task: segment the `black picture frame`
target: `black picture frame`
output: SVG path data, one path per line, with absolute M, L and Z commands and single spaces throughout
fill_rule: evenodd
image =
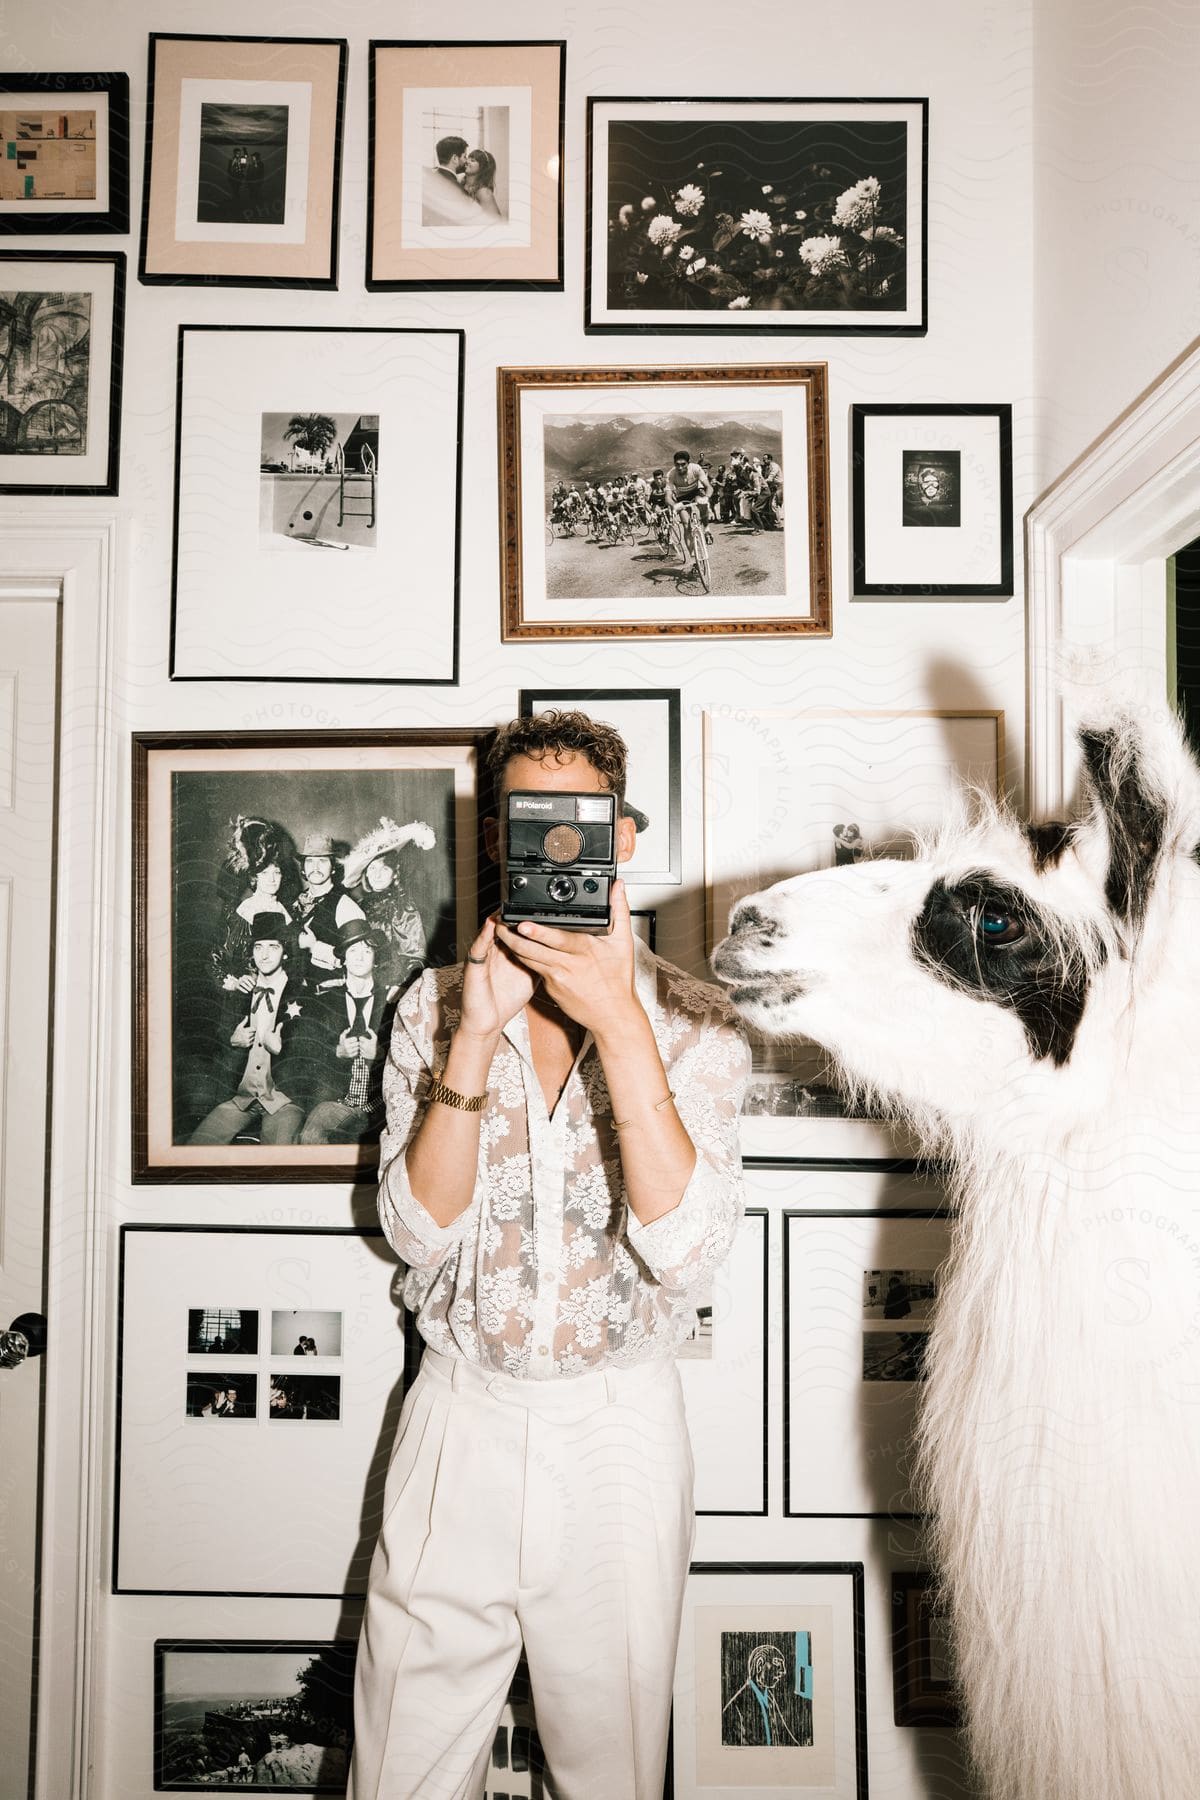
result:
M 927 98 L 642 96 L 591 96 L 587 103 L 585 333 L 594 334 L 658 333 L 923 336 L 928 326 L 928 162 L 929 102 Z M 763 292 L 784 238 L 798 244 L 812 239 L 879 292 L 863 294 L 865 305 L 779 306 L 780 295 L 796 298 L 795 289 L 776 289 L 760 309 L 750 296 Z M 884 136 L 880 146 L 904 191 L 902 234 L 880 219 L 876 203 L 859 224 L 891 233 L 882 248 L 853 231 L 857 243 L 846 249 L 834 215 L 851 200 L 855 173 L 876 181 L 875 202 L 883 200 L 863 134 L 874 127 Z M 812 162 L 793 171 L 830 192 L 815 200 L 808 189 L 782 194 L 772 161 L 750 168 L 770 127 L 814 130 Z M 715 204 L 711 185 L 737 155 L 745 162 L 743 190 Z M 828 272 L 830 294 L 846 288 L 832 264 L 826 271 L 797 251 L 809 288 Z M 673 290 L 675 305 L 634 304 L 634 295 L 658 295 L 664 283 Z M 689 216 L 678 206 L 681 183 L 703 195 Z M 617 150 L 618 194 L 612 193 L 612 126 L 625 131 Z M 628 279 L 617 280 L 610 247 L 624 236 L 623 258 Z M 655 243 L 650 226 L 659 217 L 676 230 Z M 904 284 L 902 307 L 889 297 L 888 281 Z M 739 257 L 758 264 L 735 273 L 728 264 Z M 755 214 L 761 223 L 757 235 L 745 225 Z M 900 122 L 917 140 L 896 137 Z M 694 252 L 687 263 L 677 259 L 679 248 Z M 676 271 L 702 270 L 701 282 Z M 831 170 L 831 143 L 842 160 Z M 844 180 L 847 190 L 834 202 L 833 192 Z M 804 155 L 801 137 L 791 156 Z M 886 255 L 890 274 L 878 272 Z M 914 214 L 920 223 L 912 244 Z M 628 297 L 616 300 L 618 285 Z
M 193 1696 L 171 1700 L 171 1659 L 202 1659 L 264 1656 L 295 1658 L 310 1656 L 325 1666 L 320 1670 L 329 1693 L 321 1709 L 311 1721 L 312 1729 L 335 1740 L 327 1748 L 335 1753 L 337 1765 L 304 1789 L 311 1793 L 344 1794 L 353 1737 L 353 1686 L 357 1639 L 201 1639 L 165 1638 L 154 1642 L 153 1792 L 197 1791 L 196 1774 L 214 1771 L 191 1768 L 172 1779 L 168 1761 L 175 1753 L 173 1741 L 185 1736 L 168 1716 L 168 1708 L 174 1706 L 176 1719 L 184 1718 L 200 1704 Z M 250 1793 L 278 1793 L 281 1783 L 254 1781 L 250 1751 L 261 1750 L 265 1738 L 268 1748 L 261 1753 L 270 1756 L 272 1736 L 293 1734 L 298 1720 L 294 1709 L 280 1713 L 273 1732 L 257 1707 L 251 1716 L 228 1713 L 228 1745 L 245 1744 L 251 1779 L 219 1784 Z M 348 1730 L 337 1723 L 337 1712 L 348 1705 L 351 1713 Z M 247 1692 L 243 1706 L 268 1696 Z M 213 1732 L 227 1707 L 216 1707 Z M 228 1704 L 227 1693 L 218 1698 Z M 205 1724 L 211 1714 L 204 1709 Z
M 483 40 L 378 39 L 368 44 L 368 190 L 365 283 L 368 292 L 423 291 L 562 291 L 564 283 L 565 140 L 567 43 L 565 39 Z M 536 71 L 525 77 L 531 93 L 531 177 L 549 173 L 548 184 L 555 188 L 552 210 L 553 243 L 549 256 L 535 243 L 538 207 L 531 192 L 530 246 L 507 245 L 475 252 L 434 245 L 405 250 L 396 239 L 406 156 L 403 142 L 392 141 L 383 155 L 379 142 L 381 123 L 386 116 L 390 130 L 402 131 L 402 82 L 394 81 L 380 63 L 391 56 L 416 58 L 446 52 L 463 59 L 480 51 L 480 69 L 491 83 L 497 82 L 499 57 L 508 52 L 552 52 L 558 61 L 554 97 L 536 106 Z M 385 204 L 381 165 L 393 174 L 397 193 Z M 479 254 L 474 273 L 455 272 L 455 260 Z M 438 275 L 439 249 L 447 272 Z
M 108 355 L 93 371 L 91 346 L 104 337 L 97 332 L 95 315 L 80 339 L 89 346 L 86 398 L 88 429 L 99 415 L 98 448 L 77 453 L 84 479 L 77 482 L 68 479 L 76 454 L 44 453 L 44 466 L 62 465 L 54 471 L 58 478 L 41 481 L 7 478 L 16 475 L 24 476 L 20 453 L 10 457 L 0 454 L 0 493 L 69 496 L 115 495 L 119 488 L 121 407 L 125 322 L 126 258 L 124 252 L 23 249 L 0 249 L 0 286 L 4 285 L 6 268 L 15 271 L 9 279 L 20 280 L 19 270 L 53 270 L 60 282 L 72 267 L 86 272 L 77 279 L 85 281 L 88 268 L 110 268 L 111 310 L 108 316 Z M 7 350 L 1 359 L 5 385 L 17 371 Z M 8 302 L 0 328 L 14 331 L 17 314 Z M 27 301 L 42 291 L 49 303 L 51 289 L 14 290 Z M 71 386 L 65 385 L 63 399 L 70 397 Z M 64 383 L 70 373 L 69 363 L 64 369 Z M 57 304 L 63 298 L 59 292 L 53 296 Z M 51 399 L 37 404 L 52 405 Z
M 322 290 L 337 288 L 343 140 L 349 48 L 347 39 L 167 32 L 151 32 L 148 45 L 146 124 L 137 280 L 144 285 Z M 215 256 L 206 259 L 198 248 L 194 255 L 196 267 L 188 267 L 186 251 L 180 266 L 166 267 L 176 246 L 173 224 L 180 159 L 164 156 L 160 165 L 155 159 L 155 127 L 169 121 L 172 147 L 178 148 L 180 125 L 174 70 L 167 95 L 159 49 L 185 45 L 229 47 L 233 59 L 259 46 L 268 52 L 267 68 L 275 53 L 303 48 L 337 52 L 319 207 L 308 195 L 308 214 L 328 213 L 328 233 L 313 241 L 310 263 L 284 255 L 277 270 L 251 263 L 267 264 L 272 243 L 247 246 L 263 256 L 242 258 L 214 239 Z M 200 67 L 207 63 L 207 51 L 200 50 Z
M 890 1583 L 893 1674 L 893 1713 L 895 1725 L 903 1727 L 927 1726 L 956 1728 L 963 1724 L 961 1701 L 956 1683 L 950 1675 L 936 1673 L 937 1592 L 935 1578 L 929 1571 L 893 1571 Z
M 646 946 L 652 953 L 656 953 L 657 925 L 657 909 L 645 909 L 631 908 L 630 915 L 634 922 L 634 933 L 636 938 L 639 934 L 637 921 L 645 921 L 641 937 Z
M 853 593 L 862 599 L 1007 599 L 1014 594 L 1013 412 L 1011 403 L 894 403 L 853 404 L 851 411 Z M 912 437 L 926 440 L 925 448 L 899 451 L 903 458 L 914 458 L 912 468 L 895 469 L 896 443 L 877 448 L 871 444 L 873 422 L 912 421 Z M 920 478 L 920 458 L 929 460 L 932 502 L 926 530 L 899 490 Z M 995 445 L 981 445 L 969 421 L 995 424 Z M 928 580 L 913 572 L 912 551 L 929 553 Z M 950 504 L 939 504 L 939 478 L 943 479 Z M 932 466 L 953 457 L 957 461 L 944 471 Z M 994 579 L 966 579 L 972 573 L 985 575 L 994 570 Z M 914 538 L 905 541 L 904 530 L 917 526 Z
M 50 208 L 29 201 L 30 211 L 0 210 L 0 235 L 125 234 L 129 229 L 129 75 L 118 72 L 52 73 L 19 76 L 8 74 L 0 77 L 0 114 L 8 109 L 8 95 L 43 95 L 56 109 L 83 111 L 100 96 L 105 101 L 107 150 L 103 165 L 107 192 L 107 206 L 90 209 L 62 201 Z
M 679 689 L 591 689 L 543 688 L 520 690 L 518 708 L 520 717 L 529 717 L 552 706 L 583 710 L 598 720 L 621 727 L 619 719 L 606 717 L 605 707 L 665 706 L 666 728 L 662 764 L 666 771 L 667 795 L 666 857 L 643 871 L 635 868 L 637 856 L 620 871 L 628 886 L 648 885 L 660 886 L 681 884 L 683 877 L 681 841 L 681 698 Z M 637 815 L 639 792 L 636 773 L 631 777 L 632 791 L 625 796 Z

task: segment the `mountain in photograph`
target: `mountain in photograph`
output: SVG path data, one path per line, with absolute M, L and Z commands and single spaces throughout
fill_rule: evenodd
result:
M 715 467 L 728 462 L 730 450 L 738 448 L 755 457 L 769 451 L 778 458 L 781 452 L 781 414 L 765 410 L 757 422 L 747 423 L 744 416 L 710 415 L 574 417 L 545 421 L 544 434 L 546 476 L 548 481 L 584 482 L 634 470 L 669 469 L 674 451 L 687 448 L 695 459 Z
M 286 143 L 288 132 L 288 107 L 284 105 L 253 105 L 204 102 L 201 109 L 201 135 L 207 142 L 245 145 L 252 148 Z

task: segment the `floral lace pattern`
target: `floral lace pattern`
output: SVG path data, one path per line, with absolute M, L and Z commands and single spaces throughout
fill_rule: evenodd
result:
M 389 1125 L 382 1139 L 379 1208 L 384 1231 L 406 1267 L 403 1296 L 427 1342 L 440 1351 L 510 1375 L 549 1378 L 668 1355 L 695 1319 L 690 1291 L 708 1279 L 730 1248 L 744 1205 L 737 1120 L 750 1067 L 750 1052 L 740 1024 L 720 991 L 673 968 L 637 945 L 636 984 L 698 1160 L 677 1207 L 645 1226 L 628 1209 L 607 1084 L 589 1034 L 551 1116 L 532 1065 L 524 1014 L 510 1022 L 491 1066 L 474 1198 L 457 1220 L 442 1229 L 411 1192 L 403 1154 L 424 1116 L 429 1084 L 443 1069 L 459 1013 L 462 969 L 427 970 L 397 1008 L 384 1084 Z

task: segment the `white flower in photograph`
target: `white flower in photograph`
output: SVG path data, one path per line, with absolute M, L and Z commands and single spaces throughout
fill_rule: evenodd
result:
M 842 193 L 836 204 L 833 217 L 835 223 L 843 228 L 861 232 L 867 226 L 873 223 L 878 210 L 880 198 L 880 183 L 876 177 L 867 177 Z
M 632 203 L 626 203 L 620 207 L 618 217 L 622 225 L 628 226 L 633 216 L 634 209 Z
M 750 307 L 750 300 L 748 295 L 741 295 L 729 302 L 727 310 L 740 310 Z
M 679 251 L 679 258 L 681 262 L 686 262 L 691 260 L 695 254 L 694 248 L 690 245 L 683 245 Z
M 645 196 L 641 202 L 641 208 L 643 212 L 655 211 L 657 205 L 656 200 L 651 196 Z
M 761 192 L 765 195 L 770 195 L 773 191 L 773 184 L 763 184 L 761 187 Z
M 887 225 L 867 226 L 860 234 L 866 241 L 878 244 L 892 243 L 897 245 L 902 241 L 899 233 Z
M 780 259 L 784 257 L 784 250 L 780 248 L 781 249 L 776 249 L 775 254 L 776 259 Z
M 669 215 L 659 213 L 648 224 L 647 232 L 650 242 L 661 248 L 668 245 L 672 245 L 681 234 L 682 228 L 678 221 Z
M 799 255 L 814 275 L 826 273 L 836 268 L 849 265 L 839 236 L 831 235 L 815 235 L 805 240 L 799 247 Z
M 638 271 L 635 276 L 637 283 L 643 285 L 647 283 L 649 278 L 647 273 Z
M 705 192 L 695 183 L 689 183 L 682 186 L 674 196 L 676 210 L 684 217 L 693 217 L 699 214 L 705 203 Z
M 760 210 L 752 209 L 742 213 L 739 223 L 742 232 L 748 237 L 762 244 L 768 243 L 773 234 L 773 224 L 768 214 Z
M 707 259 L 703 257 L 698 257 L 692 263 L 688 271 L 689 277 L 694 277 L 707 266 Z
M 807 217 L 807 213 L 804 209 L 794 210 L 793 218 L 798 221 L 804 221 Z

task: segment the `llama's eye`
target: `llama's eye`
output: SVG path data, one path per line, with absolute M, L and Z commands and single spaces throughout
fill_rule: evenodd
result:
M 978 931 L 983 940 L 990 945 L 1007 945 L 1017 941 L 1024 935 L 1025 927 L 1002 907 L 991 903 L 985 903 L 981 909 L 978 918 Z

